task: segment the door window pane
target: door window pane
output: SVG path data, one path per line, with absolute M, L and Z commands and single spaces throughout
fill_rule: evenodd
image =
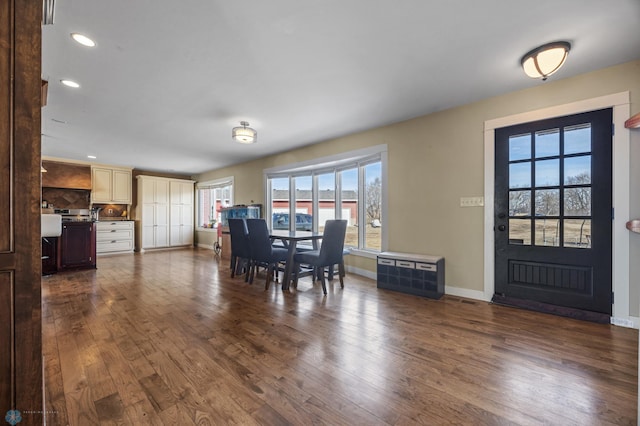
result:
M 566 188 L 564 194 L 564 214 L 570 216 L 591 216 L 591 187 L 582 187 L 580 188 Z
M 560 193 L 559 189 L 550 189 L 548 190 L 537 190 L 535 198 L 535 216 L 558 216 L 560 211 Z
M 535 133 L 535 157 L 538 158 L 544 157 L 559 156 L 559 129 L 549 129 L 551 130 L 540 131 Z
M 552 159 L 550 160 L 543 160 L 535 162 L 535 183 L 536 187 L 547 186 L 555 186 L 559 185 L 559 159 Z
M 590 123 L 568 127 L 564 129 L 564 154 L 567 155 L 581 153 L 591 153 L 591 127 Z
M 531 245 L 531 219 L 509 219 L 509 244 L 522 245 Z
M 340 172 L 341 178 L 341 219 L 345 219 L 348 221 L 345 239 L 345 246 L 359 247 L 358 242 L 358 169 L 354 168 Z
M 521 163 L 509 164 L 509 189 L 522 188 L 526 188 L 531 187 L 531 162 L 525 162 Z
M 591 158 L 590 154 L 585 156 L 573 157 L 564 159 L 565 176 L 564 183 L 568 185 L 579 184 L 587 184 L 591 183 Z
M 564 247 L 579 248 L 591 248 L 591 219 L 566 219 L 564 222 Z
M 531 216 L 531 191 L 527 190 L 528 191 L 509 191 L 509 216 Z
M 509 161 L 523 160 L 531 158 L 531 136 L 532 135 L 528 134 L 523 135 L 509 136 Z
M 560 221 L 557 219 L 535 219 L 535 246 L 548 246 L 557 247 L 560 243 L 560 234 L 559 225 Z

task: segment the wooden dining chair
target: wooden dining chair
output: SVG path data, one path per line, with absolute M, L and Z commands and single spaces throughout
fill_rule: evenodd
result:
M 339 268 L 339 277 L 341 288 L 344 288 L 344 281 L 345 271 L 343 257 L 344 243 L 347 224 L 347 220 L 326 220 L 321 245 L 319 250 L 314 250 L 296 253 L 294 257 L 293 271 L 300 271 L 301 265 L 310 265 L 314 270 L 313 277 L 321 280 L 323 292 L 327 294 L 324 272 L 324 267 L 331 267 L 337 264 Z M 297 288 L 298 276 L 296 272 L 294 280 L 294 288 Z
M 246 219 L 249 236 L 249 244 L 251 256 L 250 276 L 248 281 L 252 282 L 257 269 L 261 265 L 267 268 L 267 274 L 265 286 L 265 290 L 268 290 L 272 276 L 278 271 L 278 264 L 286 261 L 288 256 L 288 250 L 284 248 L 274 247 L 272 243 L 267 225 L 265 219 Z

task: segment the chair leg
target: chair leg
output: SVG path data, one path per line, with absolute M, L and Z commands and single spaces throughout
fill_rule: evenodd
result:
M 326 296 L 327 294 L 327 292 L 325 278 L 323 273 L 321 277 L 321 281 L 323 292 Z
M 236 270 L 237 258 L 236 256 L 231 256 L 230 266 L 231 272 L 231 278 L 234 278 Z
M 246 259 L 245 268 L 245 282 L 249 282 L 250 275 L 251 271 L 252 263 L 251 259 Z
M 266 272 L 266 277 L 265 290 L 266 292 L 269 288 L 270 283 L 273 272 L 272 266 L 268 264 Z
M 345 268 L 344 261 L 341 261 L 339 264 L 339 274 L 338 272 L 341 288 L 344 288 L 344 284 Z
M 329 280 L 333 280 L 334 276 L 334 265 L 329 265 L 327 268 L 327 279 Z
M 292 270 L 294 274 L 293 281 L 293 288 L 297 290 L 298 283 L 298 279 L 300 267 L 300 265 L 296 263 L 293 264 Z
M 255 274 L 256 274 L 257 262 L 253 261 L 250 270 L 249 283 L 252 285 Z

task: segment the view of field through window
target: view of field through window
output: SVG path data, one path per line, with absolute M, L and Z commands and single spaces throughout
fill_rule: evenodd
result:
M 509 140 L 509 240 L 510 244 L 583 248 L 591 248 L 591 124 L 582 124 L 558 129 L 551 129 L 528 134 L 511 136 Z

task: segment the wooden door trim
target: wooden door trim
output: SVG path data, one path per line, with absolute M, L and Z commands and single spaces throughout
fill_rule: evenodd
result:
M 613 121 L 616 129 L 613 138 L 613 201 L 615 212 L 613 224 L 613 290 L 616 295 L 615 302 L 612 307 L 612 323 L 627 324 L 630 320 L 637 329 L 638 318 L 631 318 L 629 312 L 629 234 L 624 225 L 629 219 L 630 167 L 629 163 L 630 131 L 623 126 L 630 113 L 630 95 L 628 91 L 512 115 L 485 121 L 484 132 L 484 173 L 485 177 L 484 188 L 485 207 L 484 212 L 484 285 L 483 300 L 490 301 L 495 291 L 494 236 L 493 228 L 494 214 L 495 148 L 495 129 L 523 123 L 613 107 Z

